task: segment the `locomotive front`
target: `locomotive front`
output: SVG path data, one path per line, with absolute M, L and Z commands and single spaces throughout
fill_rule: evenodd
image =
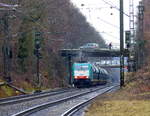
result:
M 83 86 L 89 86 L 91 83 L 91 79 L 90 78 L 92 73 L 91 72 L 91 65 L 88 63 L 74 63 L 73 66 L 72 74 L 73 72 L 72 77 L 73 75 L 73 83 L 76 87 Z

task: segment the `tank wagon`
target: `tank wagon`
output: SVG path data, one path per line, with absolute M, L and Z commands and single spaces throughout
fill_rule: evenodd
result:
M 74 62 L 72 69 L 73 85 L 77 87 L 83 87 L 81 86 L 85 87 L 84 86 L 86 87 L 94 85 L 102 84 L 106 84 L 110 79 L 108 72 L 106 70 L 95 64 L 93 64 L 86 62 L 76 62 L 75 64 Z

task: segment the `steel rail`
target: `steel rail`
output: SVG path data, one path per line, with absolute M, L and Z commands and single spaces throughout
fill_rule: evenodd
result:
M 0 86 L 4 86 L 6 84 L 4 82 L 0 82 Z
M 43 94 L 51 92 L 55 92 L 60 91 L 65 89 L 69 89 L 67 88 L 62 88 L 64 89 L 60 88 L 62 89 L 57 89 L 51 90 L 43 91 L 39 93 L 35 93 L 23 95 L 15 96 L 11 97 L 3 98 L 0 99 L 0 102 L 7 101 L 20 98 L 32 96 L 35 96 L 39 94 Z
M 72 116 L 82 108 L 83 108 L 88 105 L 91 101 L 97 97 L 99 95 L 95 96 L 87 100 L 82 102 L 71 108 L 67 111 L 60 116 Z M 113 89 L 120 86 L 121 85 L 117 85 L 113 86 L 112 88 L 110 88 L 101 94 L 100 95 L 107 93 L 111 91 L 113 90 L 111 89 Z
M 85 92 L 74 95 L 60 99 L 61 100 L 57 100 L 52 102 L 44 103 L 40 105 L 35 106 L 30 108 L 17 113 L 12 115 L 13 116 L 22 116 L 26 115 L 24 116 L 28 115 L 33 114 L 31 113 L 37 112 L 41 110 L 46 109 L 46 108 L 54 106 L 55 105 L 59 105 L 57 104 L 63 103 L 69 100 L 74 99 L 78 97 L 79 97 L 83 96 L 92 92 L 94 92 L 98 90 L 106 88 L 107 87 L 102 87 L 104 88 L 97 88 L 93 90 L 90 89 L 88 92 Z
M 62 89 L 54 90 L 38 93 L 37 93 L 29 95 L 24 95 L 18 96 L 7 98 L 0 99 L 0 106 L 4 105 L 8 105 L 12 104 L 19 103 L 29 100 L 34 100 L 35 99 L 42 98 L 55 95 L 70 91 L 71 91 L 75 88 L 66 88 Z

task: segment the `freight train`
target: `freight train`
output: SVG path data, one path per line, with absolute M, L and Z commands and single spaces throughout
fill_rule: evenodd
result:
M 87 87 L 100 84 L 105 84 L 109 82 L 110 81 L 110 77 L 107 71 L 103 68 L 102 68 L 99 66 L 98 65 L 86 62 L 76 62 L 75 64 L 74 62 L 72 69 L 73 85 L 76 87 Z

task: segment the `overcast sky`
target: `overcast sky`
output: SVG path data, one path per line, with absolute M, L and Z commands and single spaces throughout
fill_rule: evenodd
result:
M 119 0 L 70 0 L 75 6 L 79 8 L 82 13 L 86 16 L 87 20 L 91 25 L 95 27 L 98 32 L 100 33 L 107 43 L 113 42 L 111 43 L 119 45 L 119 10 L 116 8 L 119 8 Z M 124 0 L 124 12 L 127 14 L 129 14 L 129 1 L 131 0 Z M 125 30 L 128 30 L 129 28 L 129 16 L 128 18 L 125 14 L 124 16 Z M 137 11 L 137 6 L 140 0 L 134 0 L 135 12 Z M 82 5 L 83 4 L 85 5 Z M 136 13 L 135 14 L 136 16 Z

